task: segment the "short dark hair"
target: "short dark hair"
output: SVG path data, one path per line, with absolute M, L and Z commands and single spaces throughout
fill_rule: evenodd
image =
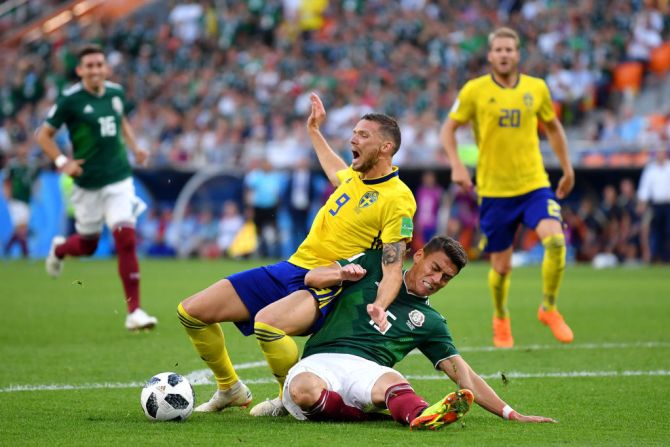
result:
M 393 118 L 385 114 L 377 113 L 368 113 L 361 117 L 361 120 L 366 120 L 375 122 L 379 124 L 381 132 L 388 138 L 392 140 L 394 146 L 393 149 L 393 154 L 397 153 L 401 144 L 401 133 L 397 121 Z
M 467 264 L 468 258 L 465 250 L 461 244 L 453 238 L 446 236 L 434 236 L 423 248 L 424 253 L 428 254 L 439 251 L 443 251 L 460 272 L 463 267 Z
M 78 53 L 78 60 L 80 63 L 83 58 L 84 57 L 90 54 L 105 54 L 101 46 L 96 44 L 87 44 L 81 48 Z

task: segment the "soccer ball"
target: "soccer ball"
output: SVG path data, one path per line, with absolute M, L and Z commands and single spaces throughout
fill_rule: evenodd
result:
M 174 372 L 164 372 L 155 375 L 146 383 L 141 393 L 141 405 L 147 418 L 153 421 L 178 421 L 187 419 L 193 411 L 195 400 L 195 395 L 192 386 L 186 378 Z

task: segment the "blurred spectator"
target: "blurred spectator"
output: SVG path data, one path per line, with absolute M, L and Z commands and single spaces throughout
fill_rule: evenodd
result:
M 17 144 L 15 156 L 10 159 L 5 169 L 4 193 L 7 199 L 9 212 L 13 227 L 11 236 L 4 247 L 4 255 L 9 255 L 14 244 L 19 244 L 23 258 L 29 257 L 28 242 L 28 225 L 30 221 L 30 203 L 34 184 L 39 172 L 36 163 L 29 160 L 30 143 L 26 140 Z
M 476 194 L 473 190 L 467 191 L 457 185 L 453 182 L 447 193 L 449 210 L 447 224 L 447 233 L 458 240 L 466 250 L 471 258 L 475 258 L 479 253 L 475 251 L 478 238 L 477 234 L 477 230 L 479 219 L 479 212 Z
M 278 257 L 278 233 L 276 220 L 283 180 L 281 173 L 273 170 L 269 162 L 264 159 L 257 162 L 256 166 L 245 176 L 244 181 L 247 192 L 246 196 L 248 205 L 253 208 L 253 221 L 256 227 L 259 244 L 259 256 L 264 257 Z
M 622 260 L 627 264 L 633 264 L 638 263 L 641 254 L 640 245 L 640 236 L 641 218 L 634 184 L 632 180 L 628 178 L 623 178 L 620 183 L 620 192 L 616 203 L 621 211 L 621 216 L 619 230 L 619 244 L 617 248 L 617 253 Z
M 219 230 L 219 223 L 214 218 L 212 210 L 208 207 L 207 207 L 198 213 L 198 224 L 196 236 L 197 238 L 197 252 L 192 254 L 197 255 L 202 258 L 217 258 L 220 253 L 218 246 Z
M 217 243 L 219 251 L 225 256 L 228 256 L 228 251 L 236 236 L 237 236 L 245 222 L 243 217 L 239 210 L 238 205 L 233 201 L 227 200 L 223 205 L 221 217 L 218 224 L 218 236 Z
M 416 229 L 418 236 L 413 239 L 417 240 L 415 247 L 421 247 L 427 243 L 437 232 L 438 220 L 443 198 L 444 190 L 437 182 L 435 173 L 431 171 L 425 171 L 422 177 L 421 184 L 416 192 L 416 201 L 417 205 L 416 220 Z
M 144 239 L 142 245 L 146 246 L 146 253 L 148 256 L 163 257 L 172 257 L 176 255 L 176 250 L 167 243 L 169 229 L 172 223 L 172 208 L 165 205 L 160 212 L 160 216 L 156 217 L 156 210 L 152 209 L 147 217 L 139 221 L 140 225 L 140 233 Z
M 131 116 L 141 142 L 152 149 L 151 165 L 172 164 L 191 169 L 213 164 L 242 167 L 254 158 L 268 156 L 275 167 L 289 166 L 309 144 L 307 137 L 290 124 L 307 113 L 309 91 L 318 89 L 331 112 L 325 136 L 335 139 L 347 138 L 351 122 L 370 110 L 396 115 L 403 124 L 403 136 L 415 141 L 396 163 L 446 164 L 435 134 L 460 85 L 485 69 L 487 31 L 505 23 L 518 27 L 522 35 L 524 72 L 547 79 L 556 97 L 562 95 L 576 124 L 580 113 L 591 109 L 590 91 L 595 85 L 595 106 L 606 107 L 615 66 L 631 57 L 644 60 L 660 40 L 667 40 L 667 1 L 557 2 L 538 1 L 504 2 L 496 10 L 488 0 L 455 3 L 442 0 L 391 2 L 270 0 L 242 2 L 221 0 L 167 3 L 155 2 L 123 21 L 101 23 L 72 20 L 67 27 L 3 53 L 4 72 L 0 74 L 0 147 L 4 136 L 12 138 L 15 131 L 30 132 L 46 113 L 46 107 L 72 78 L 73 55 L 79 42 L 98 41 L 108 50 L 115 77 L 128 86 L 127 97 L 136 102 L 135 116 Z M 42 0 L 38 9 L 54 5 L 55 1 Z
M 295 251 L 297 248 L 307 236 L 311 222 L 309 221 L 310 215 L 310 210 L 313 204 L 318 203 L 319 195 L 318 176 L 311 172 L 309 168 L 309 158 L 301 158 L 289 173 L 284 200 L 288 207 L 291 223 L 291 252 Z
M 652 260 L 659 260 L 663 262 L 670 262 L 670 161 L 668 161 L 666 151 L 658 149 L 654 159 L 647 164 L 643 170 L 638 189 L 638 197 L 642 207 L 650 206 L 652 213 L 650 243 Z
M 602 200 L 599 206 L 599 211 L 598 215 L 602 216 L 601 231 L 599 237 L 602 242 L 600 249 L 602 253 L 615 254 L 616 247 L 618 246 L 621 235 L 619 226 L 622 213 L 618 205 L 616 188 L 612 185 L 606 185 L 603 190 Z

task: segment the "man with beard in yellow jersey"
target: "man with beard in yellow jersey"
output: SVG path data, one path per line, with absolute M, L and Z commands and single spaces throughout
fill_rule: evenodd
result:
M 484 236 L 483 245 L 486 252 L 490 253 L 491 265 L 488 280 L 494 304 L 493 332 L 495 346 L 507 348 L 514 346 L 507 303 L 510 280 L 514 235 L 520 223 L 535 230 L 545 248 L 542 266 L 543 300 L 538 311 L 538 320 L 550 328 L 556 339 L 564 343 L 571 343 L 574 335 L 556 308 L 556 299 L 565 266 L 566 251 L 561 219 L 560 206 L 554 198 L 564 199 L 574 187 L 574 173 L 568 154 L 566 137 L 561 124 L 554 113 L 549 91 L 543 80 L 519 73 L 518 66 L 520 60 L 519 37 L 513 29 L 499 28 L 490 34 L 488 59 L 492 69 L 491 73 L 469 81 L 462 89 L 441 131 L 441 138 L 452 166 L 452 181 L 467 189 L 473 188 L 470 175 L 458 156 L 455 131 L 460 126 L 471 120 L 479 151 L 476 177 L 480 208 L 480 225 Z M 549 142 L 559 161 L 563 172 L 554 196 L 542 161 L 537 128 L 539 119 L 543 122 Z
M 375 302 L 368 306 L 368 312 L 377 325 L 386 328 L 386 309 L 398 293 L 402 282 L 402 263 L 406 245 L 413 234 L 412 218 L 417 207 L 411 191 L 399 178 L 397 168 L 392 165 L 392 157 L 400 147 L 401 140 L 399 127 L 394 119 L 382 114 L 365 114 L 355 126 L 351 140 L 353 159 L 350 167 L 333 151 L 319 130 L 326 117 L 325 109 L 317 94 L 311 94 L 311 113 L 307 121 L 308 132 L 320 162 L 328 178 L 337 188 L 317 215 L 306 239 L 293 256 L 287 261 L 234 274 L 184 300 L 178 307 L 179 318 L 200 356 L 214 373 L 218 388 L 210 400 L 195 409 L 202 412 L 216 412 L 232 406 L 246 407 L 251 402 L 251 393 L 238 377 L 227 354 L 223 333 L 218 322 L 233 321 L 244 335 L 255 334 L 268 363 L 281 388 L 289 369 L 298 361 L 298 349 L 290 335 L 307 335 L 318 329 L 340 289 L 308 291 L 303 279 L 310 269 L 332 263 L 371 248 L 381 248 L 383 276 Z M 286 414 L 280 397 L 258 404 L 251 412 L 256 416 L 274 416 Z

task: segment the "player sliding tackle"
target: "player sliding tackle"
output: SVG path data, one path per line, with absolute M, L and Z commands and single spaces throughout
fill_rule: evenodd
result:
M 383 273 L 379 263 L 382 253 L 378 250 L 370 250 L 358 256 L 311 270 L 305 277 L 306 284 L 315 287 L 329 287 L 345 282 L 342 293 L 321 329 L 306 342 L 302 359 L 289 372 L 283 395 L 284 405 L 295 418 L 302 420 L 362 421 L 368 418 L 370 413 L 388 409 L 395 421 L 416 428 L 435 429 L 455 421 L 468 411 L 474 401 L 490 412 L 503 418 L 523 422 L 556 422 L 551 418 L 524 415 L 514 410 L 480 377 L 473 370 L 457 351 L 444 318 L 428 304 L 428 298 L 446 286 L 467 263 L 467 256 L 462 246 L 451 237 L 436 237 L 414 254 L 414 264 L 404 275 L 404 283 L 387 312 L 389 323 L 385 331 L 373 325 L 365 307 L 374 300 Z M 415 349 L 419 349 L 437 369 L 441 370 L 461 388 L 431 406 L 418 396 L 405 378 L 391 367 Z
M 402 282 L 402 261 L 406 243 L 412 236 L 412 219 L 416 206 L 411 191 L 399 178 L 397 168 L 392 166 L 392 158 L 401 144 L 400 131 L 395 119 L 381 114 L 367 114 L 357 122 L 350 140 L 353 158 L 351 166 L 347 166 L 331 148 L 319 130 L 326 117 L 325 109 L 317 94 L 311 94 L 312 107 L 307 122 L 308 132 L 320 162 L 328 178 L 337 188 L 317 215 L 306 239 L 287 261 L 234 274 L 218 282 L 185 300 L 178 307 L 179 317 L 198 353 L 214 373 L 219 388 L 210 401 L 199 406 L 195 411 L 214 412 L 232 406 L 247 406 L 251 400 L 251 393 L 238 377 L 226 350 L 223 333 L 218 322 L 233 321 L 245 335 L 255 334 L 268 363 L 281 388 L 288 371 L 298 360 L 298 348 L 289 335 L 306 335 L 317 329 L 340 290 L 307 291 L 303 280 L 309 270 L 353 255 L 371 247 L 381 248 L 383 253 L 379 267 L 385 274 L 369 310 L 370 315 L 381 327 L 386 324 L 385 309 L 397 294 Z M 262 403 L 252 409 L 251 414 L 260 416 L 286 414 L 279 397 Z

